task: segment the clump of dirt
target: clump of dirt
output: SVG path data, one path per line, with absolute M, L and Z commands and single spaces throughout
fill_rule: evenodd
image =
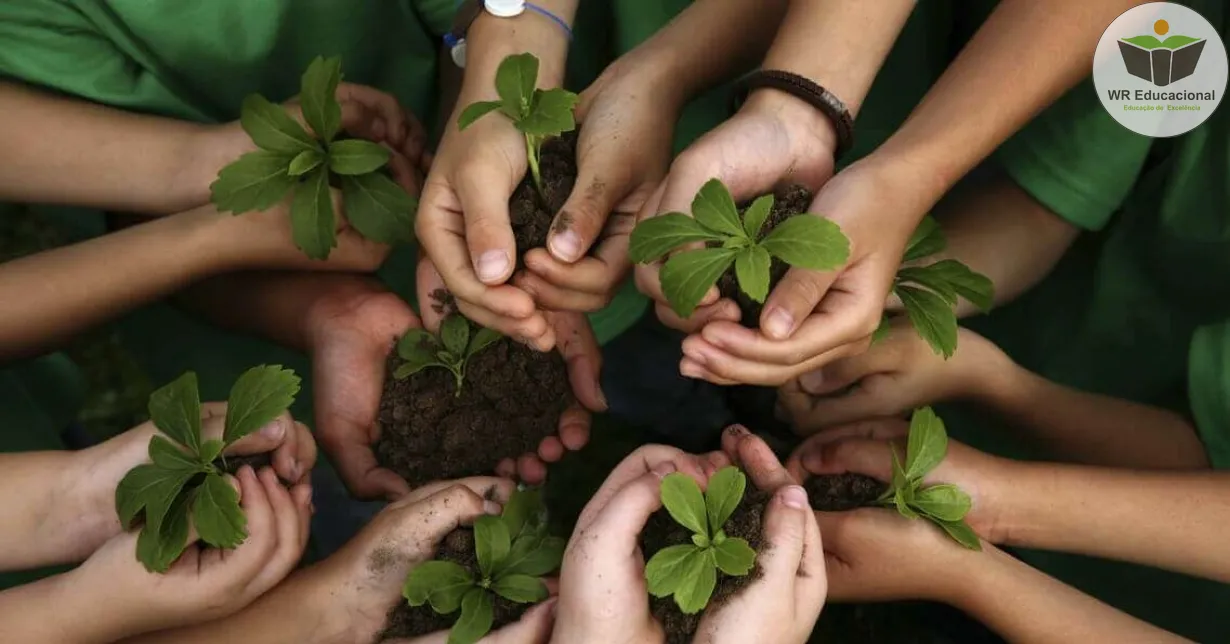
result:
M 530 176 L 526 177 L 517 188 L 510 201 L 510 221 L 517 241 L 518 257 L 518 270 L 522 265 L 524 253 L 530 249 L 545 247 L 555 214 L 563 206 L 573 189 L 577 174 L 575 155 L 577 132 L 573 131 L 545 142 L 540 149 L 540 171 L 543 183 L 543 195 L 539 194 Z M 566 217 L 562 217 L 560 224 L 567 225 Z
M 761 231 L 761 238 L 767 235 L 777 226 L 792 216 L 808 212 L 812 199 L 812 192 L 801 186 L 794 186 L 776 195 L 770 214 Z M 751 299 L 739 288 L 733 265 L 719 279 L 717 284 L 722 297 L 732 299 L 738 304 L 742 314 L 742 323 L 751 328 L 757 328 L 763 305 Z M 770 293 L 788 270 L 790 266 L 774 256 L 770 269 Z M 744 211 L 749 203 L 740 208 L 740 214 Z
M 838 475 L 815 476 L 808 479 L 804 484 L 812 509 L 832 512 L 851 510 L 872 505 L 889 486 L 875 478 L 855 473 L 847 473 Z

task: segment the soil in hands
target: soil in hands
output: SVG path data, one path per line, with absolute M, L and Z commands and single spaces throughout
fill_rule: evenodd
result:
M 885 483 L 865 475 L 853 473 L 846 473 L 837 475 L 814 476 L 805 481 L 804 486 L 813 509 L 827 512 L 846 511 L 874 505 L 876 500 L 890 487 Z
M 775 195 L 774 205 L 761 231 L 761 240 L 777 226 L 792 216 L 808 212 L 812 199 L 812 192 L 801 186 L 795 186 Z M 758 328 L 759 320 L 763 305 L 753 300 L 743 293 L 738 285 L 733 265 L 717 282 L 721 297 L 733 299 L 738 305 L 742 313 L 742 323 L 751 328 Z M 770 292 L 774 289 L 790 267 L 774 256 L 770 269 Z M 740 209 L 740 213 L 751 203 L 750 202 Z
M 565 363 L 557 352 L 540 353 L 507 337 L 477 353 L 467 364 L 465 381 L 458 396 L 454 376 L 445 369 L 429 367 L 402 381 L 394 380 L 392 372 L 401 362 L 396 356 L 390 358 L 378 419 L 381 438 L 376 446 L 379 463 L 405 477 L 412 487 L 427 482 L 489 473 L 500 460 L 534 451 L 542 439 L 557 433 L 560 414 L 574 403 Z M 575 132 L 546 142 L 542 147 L 540 168 L 547 197 L 545 204 L 527 174 L 510 201 L 510 216 L 517 247 L 518 270 L 526 251 L 544 246 L 556 211 L 567 198 L 576 179 Z M 431 296 L 438 313 L 448 313 L 452 307 L 451 296 L 443 293 Z
M 737 593 L 760 576 L 761 571 L 758 565 L 748 575 L 740 577 L 727 576 L 719 570 L 717 584 L 710 600 L 704 611 L 694 615 L 686 615 L 680 611 L 673 597 L 659 598 L 650 598 L 651 613 L 663 626 L 666 633 L 666 644 L 686 644 L 691 642 L 705 611 L 715 610 Z M 744 498 L 724 526 L 724 530 L 729 537 L 744 538 L 758 553 L 762 544 L 762 517 L 771 495 L 749 487 Z M 654 514 L 647 523 L 641 535 L 641 548 L 647 560 L 664 547 L 691 543 L 691 532 L 674 521 L 664 509 Z
M 378 641 L 421 636 L 450 629 L 460 615 L 460 611 L 445 615 L 436 614 L 428 604 L 418 607 L 411 607 L 405 601 L 401 601 L 389 613 L 386 629 Z M 463 528 L 450 533 L 442 542 L 435 559 L 455 562 L 470 570 L 476 577 L 480 576 L 475 550 L 473 529 Z M 532 605 L 519 604 L 494 594 L 494 612 L 493 631 L 517 620 Z

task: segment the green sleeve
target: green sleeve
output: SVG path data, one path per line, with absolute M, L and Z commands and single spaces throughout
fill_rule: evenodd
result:
M 459 0 L 414 0 L 413 4 L 417 12 L 432 34 L 441 38 L 452 29 L 452 25 Z
M 1189 354 L 1189 397 L 1197 428 L 1206 447 L 1212 467 L 1219 469 L 1230 469 L 1230 322 L 1199 328 L 1194 335 Z
M 1117 123 L 1102 106 L 1091 81 L 1086 81 L 1070 91 L 1001 146 L 996 156 L 999 163 L 1018 184 L 1039 202 L 1078 227 L 1094 231 L 1104 226 L 1126 198 L 1145 162 L 1152 140 L 1132 132 Z

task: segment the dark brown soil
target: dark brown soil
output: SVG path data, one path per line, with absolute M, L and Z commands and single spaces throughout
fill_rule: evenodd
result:
M 807 212 L 812 200 L 812 193 L 802 186 L 794 186 L 775 195 L 775 201 L 769 217 L 766 221 L 761 232 L 762 237 L 791 216 Z M 742 322 L 746 327 L 757 328 L 763 305 L 746 296 L 738 286 L 733 266 L 717 281 L 721 297 L 733 299 L 739 306 L 742 313 Z M 777 258 L 773 258 L 770 270 L 770 293 L 790 267 Z M 743 204 L 741 211 L 749 204 Z
M 450 629 L 461 612 L 444 615 L 437 614 L 427 605 L 412 608 L 404 600 L 389 612 L 387 628 L 378 641 L 419 636 Z M 478 576 L 479 572 L 475 551 L 474 535 L 471 529 L 462 528 L 450 533 L 441 544 L 435 559 L 452 561 L 462 565 Z M 497 595 L 495 596 L 493 630 L 516 621 L 530 606 L 509 601 Z
M 245 465 L 251 466 L 254 471 L 258 472 L 264 467 L 272 467 L 272 452 L 261 453 L 261 454 L 238 456 L 227 456 L 224 460 L 221 456 L 213 464 L 227 473 L 234 475 Z
M 378 420 L 382 436 L 375 449 L 380 463 L 403 476 L 413 486 L 431 481 L 489 473 L 502 458 L 513 458 L 535 450 L 542 439 L 557 432 L 559 415 L 574 402 L 564 361 L 557 352 L 539 353 L 509 338 L 491 345 L 470 360 L 460 395 L 456 395 L 455 380 L 449 371 L 430 367 L 400 382 L 390 376 L 401 360 L 391 357 Z M 518 252 L 518 268 L 526 251 L 544 246 L 556 211 L 568 197 L 576 178 L 575 150 L 576 136 L 573 132 L 542 145 L 540 166 L 548 204 L 543 204 L 528 174 L 510 200 L 510 215 Z M 449 293 L 434 293 L 431 305 L 442 311 L 452 307 Z
M 851 510 L 871 505 L 888 488 L 887 484 L 868 476 L 852 473 L 811 477 L 804 484 L 811 506 L 817 510 L 834 512 Z
M 758 552 L 762 542 L 762 517 L 771 494 L 749 488 L 744 498 L 725 525 L 724 530 L 729 537 L 737 537 L 745 539 Z M 666 635 L 666 644 L 685 644 L 691 641 L 703 614 L 687 615 L 681 612 L 672 597 L 662 598 L 650 597 L 651 614 L 663 625 Z M 665 547 L 689 543 L 691 539 L 691 532 L 674 521 L 665 510 L 660 510 L 651 517 L 642 533 L 641 544 L 646 560 Z M 719 572 L 717 585 L 706 610 L 714 609 L 756 579 L 762 573 L 757 566 L 748 576 L 732 577 Z

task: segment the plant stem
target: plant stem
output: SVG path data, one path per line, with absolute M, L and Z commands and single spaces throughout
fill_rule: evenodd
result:
M 455 397 L 460 397 L 464 378 L 463 369 L 456 367 L 449 369 L 454 373 L 456 384 L 455 393 Z
M 535 136 L 525 135 L 527 159 L 533 181 L 538 192 L 544 203 L 546 203 L 546 197 L 543 186 L 539 163 L 539 146 Z

